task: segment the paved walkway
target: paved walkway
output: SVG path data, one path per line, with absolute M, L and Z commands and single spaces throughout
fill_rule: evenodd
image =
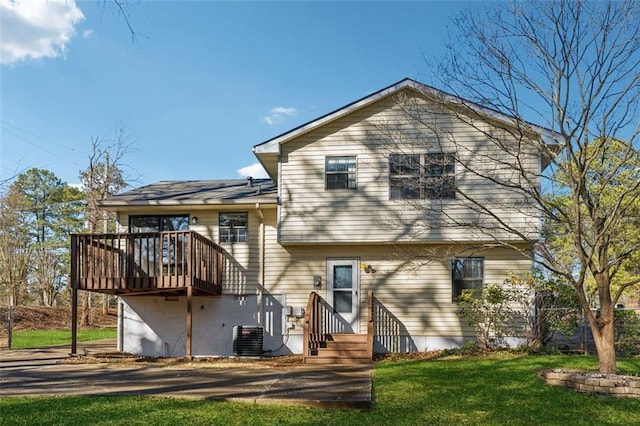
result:
M 56 356 L 68 354 L 68 347 L 23 351 L 0 351 L 0 396 L 93 395 L 136 395 L 181 397 L 216 400 L 239 401 L 267 404 L 287 404 L 329 407 L 371 407 L 371 369 L 369 365 L 343 366 L 320 366 L 310 365 L 279 367 L 268 367 L 254 364 L 250 367 L 225 368 L 194 366 L 162 367 L 76 364 L 33 365 L 33 361 L 57 362 Z

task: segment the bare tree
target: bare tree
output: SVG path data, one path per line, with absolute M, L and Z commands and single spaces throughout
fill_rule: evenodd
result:
M 53 306 L 57 297 L 66 285 L 65 276 L 65 272 L 61 266 L 64 263 L 60 251 L 50 246 L 43 245 L 37 248 L 34 253 L 34 269 L 35 287 L 42 304 L 46 306 Z
M 33 259 L 33 249 L 31 244 L 31 236 L 26 228 L 22 227 L 23 223 L 20 217 L 24 204 L 16 194 L 3 194 L 0 198 L 0 294 L 9 298 L 9 305 L 13 306 L 19 304 L 21 294 L 25 293 Z
M 126 166 L 123 161 L 126 155 L 131 149 L 127 142 L 127 132 L 125 127 L 121 125 L 117 128 L 114 141 L 108 142 L 93 136 L 91 140 L 92 147 L 87 168 L 79 173 L 84 190 L 87 204 L 86 216 L 88 231 L 92 233 L 97 231 L 108 232 L 115 222 L 110 219 L 109 213 L 99 208 L 98 204 L 99 200 L 118 193 L 128 185 L 123 171 Z M 84 292 L 80 325 L 89 325 L 90 297 L 88 292 Z M 103 301 L 103 310 L 108 307 L 108 299 L 106 295 Z
M 432 232 L 440 227 L 464 228 L 485 242 L 484 247 L 508 247 L 518 250 L 551 273 L 564 278 L 575 288 L 594 337 L 601 373 L 614 373 L 616 369 L 613 322 L 615 305 L 625 290 L 639 283 L 638 271 L 628 266 L 640 248 L 639 232 L 627 232 L 639 225 L 640 201 L 640 155 L 638 150 L 640 81 L 640 4 L 633 1 L 609 2 L 547 1 L 487 4 L 481 13 L 476 7 L 459 15 L 454 22 L 458 32 L 448 46 L 448 54 L 439 65 L 438 73 L 446 90 L 456 96 L 436 95 L 430 100 L 440 104 L 440 111 L 425 116 L 407 102 L 398 103 L 412 122 L 419 123 L 433 145 L 452 156 L 438 158 L 435 167 L 445 170 L 451 161 L 455 162 L 455 179 L 448 183 L 440 176 L 435 185 L 422 191 L 453 191 L 458 204 L 467 214 L 451 214 L 438 203 L 414 202 L 414 207 L 424 211 L 423 232 Z M 442 121 L 445 117 L 454 117 L 482 139 L 481 145 L 461 141 Z M 597 292 L 597 310 L 593 309 L 584 286 L 590 277 L 595 281 Z M 541 217 L 544 229 L 542 234 L 537 226 Z M 549 130 L 531 125 L 533 120 Z M 501 189 L 497 192 L 486 191 L 493 186 Z M 471 177 L 477 184 L 466 186 Z M 518 222 L 511 220 L 517 212 Z

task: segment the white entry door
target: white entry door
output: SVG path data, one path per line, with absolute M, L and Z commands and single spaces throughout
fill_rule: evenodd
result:
M 359 278 L 360 272 L 359 268 L 360 262 L 358 259 L 334 259 L 332 260 L 327 260 L 327 302 L 334 308 L 334 312 L 344 321 L 345 331 L 359 333 Z

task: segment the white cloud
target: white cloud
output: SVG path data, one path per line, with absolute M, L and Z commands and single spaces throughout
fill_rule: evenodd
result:
M 0 0 L 0 30 L 1 34 L 0 53 L 0 64 L 13 64 L 30 59 L 49 58 L 54 58 L 65 54 L 67 44 L 76 33 L 75 26 L 84 19 L 84 15 L 76 4 L 75 0 Z
M 269 177 L 267 173 L 260 163 L 254 163 L 254 164 L 247 166 L 237 170 L 238 174 L 242 177 L 265 178 Z
M 275 124 L 281 121 L 286 117 L 293 116 L 297 114 L 297 110 L 292 107 L 277 107 L 270 110 L 271 114 L 269 116 L 263 117 L 264 121 L 269 125 Z
M 82 34 L 82 37 L 86 39 L 87 38 L 91 36 L 94 32 L 94 30 L 92 29 L 87 29 L 89 30 L 84 30 Z

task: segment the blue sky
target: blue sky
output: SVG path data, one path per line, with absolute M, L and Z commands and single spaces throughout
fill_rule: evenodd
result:
M 133 150 L 125 159 L 131 177 L 139 177 L 134 186 L 165 180 L 213 179 L 236 178 L 248 173 L 256 176 L 255 169 L 244 169 L 256 163 L 251 147 L 408 76 L 435 85 L 429 62 L 443 51 L 449 18 L 469 3 L 455 2 L 179 2 L 142 1 L 129 4 L 129 18 L 138 36 L 134 42 L 125 22 L 108 0 L 77 2 L 70 0 L 0 0 L 1 14 L 0 122 L 1 164 L 0 182 L 32 167 L 48 169 L 70 184 L 78 183 L 78 171 L 86 167 L 93 137 L 113 139 L 116 127 L 125 126 Z

